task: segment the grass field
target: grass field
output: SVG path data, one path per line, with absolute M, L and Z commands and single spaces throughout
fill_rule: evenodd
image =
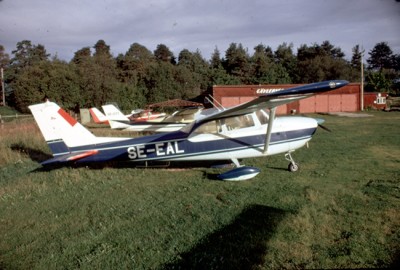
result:
M 204 168 L 178 170 L 122 168 L 108 167 L 102 169 L 78 168 L 63 168 L 47 171 L 42 169 L 39 163 L 49 157 L 50 153 L 36 125 L 30 121 L 5 123 L 0 128 L 0 269 L 73 269 L 77 268 L 116 269 L 254 269 L 285 268 L 349 268 L 394 267 L 399 265 L 400 245 L 400 112 L 371 112 L 372 117 L 352 118 L 323 115 L 332 133 L 319 130 L 312 140 L 309 149 L 304 148 L 294 152 L 294 157 L 301 167 L 300 172 L 288 173 L 287 162 L 282 155 L 244 161 L 245 165 L 258 166 L 262 171 L 255 179 L 242 182 L 225 182 L 212 180 L 219 170 Z M 95 134 L 111 132 L 95 128 Z

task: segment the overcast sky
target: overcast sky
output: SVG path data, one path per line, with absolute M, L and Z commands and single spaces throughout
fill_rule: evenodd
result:
M 209 60 L 215 48 L 219 48 L 222 58 L 231 43 L 241 43 L 252 56 L 255 46 L 262 44 L 269 46 L 274 50 L 282 43 L 293 43 L 295 54 L 300 45 L 305 44 L 309 46 L 315 43 L 320 44 L 327 39 L 335 46 L 340 47 L 350 60 L 353 47 L 359 43 L 368 53 L 378 42 L 386 41 L 395 54 L 400 54 L 400 2 L 395 0 L 95 0 L 0 0 L 0 42 L 12 58 L 11 51 L 16 49 L 17 41 L 30 40 L 34 45 L 42 44 L 52 56 L 57 54 L 59 58 L 70 61 L 76 51 L 88 46 L 93 47 L 98 40 L 102 39 L 109 45 L 114 56 L 126 52 L 132 43 L 139 43 L 154 52 L 158 44 L 165 44 L 177 57 L 183 48 L 195 52 L 198 48 L 205 59 Z

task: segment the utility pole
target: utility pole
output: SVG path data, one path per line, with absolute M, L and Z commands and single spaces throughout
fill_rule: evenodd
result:
M 3 106 L 6 106 L 5 97 L 5 90 L 4 81 L 3 68 L 0 68 L 1 76 L 1 81 L 2 97 Z
M 360 87 L 361 87 L 360 103 L 361 111 L 365 110 L 364 109 L 364 71 L 363 58 L 364 50 L 362 50 L 361 53 L 361 83 Z

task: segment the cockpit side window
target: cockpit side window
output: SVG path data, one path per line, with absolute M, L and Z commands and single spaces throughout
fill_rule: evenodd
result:
M 226 121 L 228 126 L 230 127 L 230 130 L 234 130 L 254 126 L 254 121 L 252 116 L 251 114 L 249 115 L 244 115 L 231 118 L 229 118 L 230 122 Z
M 247 115 L 231 117 L 223 119 L 216 120 L 205 123 L 198 127 L 193 133 L 200 134 L 206 133 L 210 134 L 214 134 L 228 132 L 234 130 L 238 130 L 244 128 L 251 127 L 255 125 L 253 118 L 254 117 L 250 114 L 248 115 Z
M 197 129 L 193 132 L 197 134 L 208 133 L 214 134 L 218 133 L 217 123 L 218 122 L 214 120 L 203 124 L 197 128 Z

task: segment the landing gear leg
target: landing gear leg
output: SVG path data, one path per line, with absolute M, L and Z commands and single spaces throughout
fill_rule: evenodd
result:
M 294 151 L 290 151 L 285 154 L 285 159 L 289 161 L 290 162 L 288 166 L 288 170 L 291 172 L 295 172 L 299 170 L 299 166 L 298 163 L 295 162 L 291 155 L 292 152 L 294 152 Z
M 239 159 L 233 158 L 231 159 L 233 163 L 234 163 L 236 167 L 241 167 L 244 165 L 241 165 L 238 160 Z

